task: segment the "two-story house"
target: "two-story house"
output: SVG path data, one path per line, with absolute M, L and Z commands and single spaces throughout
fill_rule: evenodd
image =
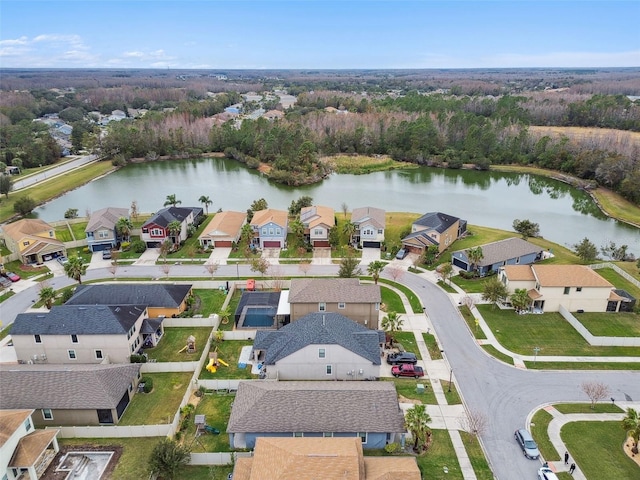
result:
M 466 228 L 467 222 L 451 215 L 439 212 L 430 212 L 422 216 L 413 222 L 411 229 L 411 233 L 402 239 L 402 244 L 404 248 L 413 253 L 422 254 L 429 246 L 434 245 L 438 247 L 438 253 L 441 253 L 449 247 L 452 243 L 466 232 Z
M 266 248 L 286 248 L 286 239 L 288 227 L 288 212 L 286 211 L 271 209 L 266 209 L 255 212 L 250 224 L 254 232 L 253 244 L 261 249 Z
M 292 278 L 289 293 L 290 317 L 292 323 L 310 313 L 324 313 L 331 312 L 340 314 L 372 330 L 378 330 L 381 295 L 380 286 L 375 284 L 361 284 L 358 278 Z
M 0 474 L 3 474 L 2 480 L 38 480 L 53 460 L 59 450 L 57 438 L 59 430 L 55 429 L 36 430 L 32 419 L 33 409 L 2 409 L 0 413 Z
M 178 244 L 187 239 L 188 233 L 188 227 L 197 223 L 203 215 L 203 209 L 198 207 L 168 207 L 160 210 L 144 223 L 141 228 L 141 238 L 149 248 L 157 248 L 168 239 L 174 244 Z M 168 226 L 174 222 L 178 222 L 181 226 L 180 231 L 170 232 Z
M 17 315 L 10 332 L 18 361 L 24 363 L 78 364 L 121 363 L 128 363 L 131 355 L 137 352 L 142 346 L 144 339 L 142 332 L 144 323 L 148 316 L 145 305 L 132 305 L 116 306 L 94 305 L 73 306 L 63 305 L 53 307 L 50 312 L 22 313 Z
M 300 214 L 300 220 L 304 227 L 304 233 L 310 245 L 314 247 L 330 247 L 329 236 L 330 231 L 335 225 L 335 210 L 329 207 L 319 206 L 302 207 Z
M 353 209 L 351 217 L 351 223 L 356 227 L 352 239 L 352 243 L 356 244 L 362 247 L 376 248 L 380 248 L 385 237 L 386 214 L 385 210 L 373 207 L 362 207 Z
M 242 228 L 246 223 L 247 215 L 245 212 L 229 211 L 224 211 L 215 214 L 215 215 L 198 238 L 200 243 L 203 247 L 228 248 L 239 242 L 242 232 Z
M 543 248 L 517 237 L 511 238 L 485 244 L 480 246 L 483 255 L 479 262 L 474 265 L 468 257 L 468 250 L 459 250 L 452 253 L 452 265 L 467 271 L 476 270 L 481 277 L 492 271 L 498 271 L 500 267 L 508 265 L 527 265 L 533 263 L 542 259 L 543 252 Z
M 617 311 L 622 300 L 613 290 L 613 285 L 589 267 L 581 265 L 537 265 L 508 265 L 501 268 L 499 278 L 506 286 L 510 294 L 514 293 L 516 289 L 526 289 L 531 300 L 531 307 L 534 311 L 543 312 L 558 312 L 561 306 L 570 312 L 594 312 Z
M 3 225 L 2 228 L 5 245 L 10 251 L 18 257 L 23 264 L 40 263 L 62 256 L 66 256 L 66 250 L 62 241 L 56 239 L 54 228 L 45 222 L 39 219 L 24 219 Z
M 129 212 L 127 208 L 108 207 L 93 212 L 85 229 L 88 247 L 92 252 L 114 249 L 120 240 L 116 225 L 120 218 L 129 218 Z

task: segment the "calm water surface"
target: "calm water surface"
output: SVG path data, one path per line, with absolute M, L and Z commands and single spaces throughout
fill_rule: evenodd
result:
M 586 193 L 555 180 L 537 176 L 494 172 L 457 171 L 423 167 L 413 170 L 372 173 L 367 175 L 334 175 L 319 184 L 296 188 L 280 186 L 270 182 L 258 172 L 246 169 L 235 161 L 224 159 L 197 159 L 136 164 L 128 166 L 66 194 L 37 209 L 39 217 L 49 222 L 62 219 L 67 208 L 77 208 L 80 215 L 108 206 L 129 207 L 135 199 L 140 212 L 153 212 L 162 207 L 167 195 L 174 193 L 184 206 L 202 206 L 197 199 L 204 194 L 214 200 L 209 210 L 247 210 L 254 199 L 265 198 L 271 208 L 287 209 L 292 201 L 303 195 L 311 196 L 316 204 L 326 205 L 340 211 L 343 202 L 351 209 L 362 206 L 376 206 L 391 212 L 416 212 L 442 211 L 465 219 L 471 224 L 511 230 L 514 218 L 527 219 L 539 223 L 541 235 L 559 244 L 570 246 L 587 237 L 598 247 L 610 241 L 628 245 L 630 252 L 640 256 L 640 230 L 604 216 Z

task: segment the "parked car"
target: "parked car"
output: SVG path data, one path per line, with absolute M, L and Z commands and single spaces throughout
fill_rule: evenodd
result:
M 530 459 L 538 459 L 540 455 L 536 442 L 533 439 L 530 433 L 525 429 L 520 429 L 515 431 L 514 436 L 516 440 L 522 449 L 525 456 Z
M 392 353 L 387 356 L 387 363 L 391 365 L 404 364 L 411 364 L 415 365 L 417 362 L 417 358 L 414 353 L 406 352 L 402 352 L 398 353 Z
M 557 475 L 548 467 L 544 467 L 543 465 L 538 471 L 538 479 L 541 480 L 558 480 L 558 479 Z
M 395 258 L 400 260 L 405 258 L 408 255 L 409 251 L 403 248 L 398 251 Z
M 68 263 L 68 258 L 65 256 L 59 256 L 58 258 L 57 256 L 57 261 L 62 265 Z
M 0 276 L 0 287 L 4 288 L 8 288 L 11 287 L 12 283 L 9 279 L 4 277 L 5 276 Z
M 424 370 L 419 366 L 411 364 L 402 364 L 398 365 L 394 365 L 391 370 L 392 375 L 397 378 L 400 377 L 410 377 L 419 378 L 424 376 Z
M 112 254 L 110 250 L 103 250 L 102 253 L 102 259 L 110 259 L 112 258 Z
M 20 276 L 12 272 L 7 272 L 4 274 L 2 274 L 12 282 L 16 282 L 20 280 L 21 278 Z

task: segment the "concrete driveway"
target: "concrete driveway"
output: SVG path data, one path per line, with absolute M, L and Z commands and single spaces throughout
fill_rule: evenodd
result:
M 109 268 L 112 264 L 112 259 L 102 259 L 102 252 L 93 252 L 90 263 L 88 269 L 103 268 Z
M 227 260 L 232 250 L 232 247 L 217 247 L 212 250 L 210 255 L 205 264 L 212 264 L 225 265 L 227 264 Z
M 360 265 L 367 266 L 374 261 L 380 260 L 381 256 L 380 255 L 380 248 L 370 248 L 366 247 L 362 249 L 362 255 Z
M 132 265 L 155 265 L 160 255 L 160 251 L 159 248 L 149 248 L 143 252 L 139 258 Z
M 274 265 L 278 265 L 279 263 L 279 257 L 281 249 L 279 248 L 264 248 L 262 251 L 261 257 L 266 259 L 270 264 Z
M 332 265 L 331 252 L 331 248 L 314 248 L 313 253 L 313 257 L 311 263 L 313 265 Z

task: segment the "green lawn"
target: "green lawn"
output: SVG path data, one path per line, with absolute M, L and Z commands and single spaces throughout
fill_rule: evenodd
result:
M 447 283 L 446 283 L 441 280 L 440 279 L 437 283 L 442 289 L 449 293 L 454 293 L 452 294 L 458 293 L 457 290 L 450 285 L 451 280 L 448 280 Z
M 541 408 L 533 416 L 531 422 L 531 433 L 538 446 L 540 452 L 545 461 L 556 461 L 560 460 L 560 456 L 551 442 L 548 435 L 548 428 L 549 424 L 553 418 L 551 414 Z
M 610 268 L 602 268 L 602 269 L 593 270 L 614 285 L 616 288 L 625 290 L 632 295 L 637 299 L 640 299 L 640 289 L 626 279 L 620 275 L 614 270 Z
M 187 259 L 199 259 L 208 258 L 210 254 L 201 248 L 198 238 L 203 232 L 209 222 L 213 219 L 214 215 L 208 215 L 199 226 L 195 233 L 191 237 L 187 238 L 183 246 L 182 245 L 178 251 L 166 255 L 168 260 Z
M 462 402 L 454 383 L 447 380 L 441 380 L 440 382 L 448 405 L 452 405 L 461 404 Z
M 566 424 L 561 430 L 560 434 L 571 455 L 587 478 L 593 480 L 603 478 L 603 473 L 606 472 L 606 477 L 618 480 L 637 480 L 640 476 L 640 467 L 624 453 L 622 446 L 626 438 L 626 434 L 620 426 L 620 422 L 583 421 Z
M 69 242 L 74 240 L 71 231 L 65 223 L 64 225 L 56 226 L 55 229 L 55 233 L 56 239 L 57 239 L 63 242 Z
M 401 314 L 406 313 L 403 302 L 398 294 L 394 291 L 382 285 L 380 286 L 382 301 L 384 308 L 384 312 L 396 312 Z
M 196 408 L 195 414 L 200 414 L 205 415 L 206 424 L 219 430 L 221 434 L 204 433 L 192 444 L 193 452 L 216 452 L 220 451 L 224 452 L 231 451 L 228 435 L 226 431 L 231 411 L 231 407 L 235 399 L 235 394 L 206 394 L 202 397 Z M 188 423 L 187 428 L 182 430 L 182 436 L 184 441 L 189 445 L 195 437 L 196 427 L 195 429 L 194 416 Z
M 427 333 L 423 333 L 422 335 L 427 347 L 430 356 L 432 360 L 437 360 L 442 359 L 442 356 L 440 348 L 435 338 L 432 334 Z
M 470 460 L 477 478 L 477 480 L 493 480 L 494 478 L 479 441 L 476 437 L 464 431 L 460 431 L 461 437 Z
M 8 290 L 0 294 L 0 303 L 4 302 L 6 300 L 12 296 L 16 293 L 10 290 Z
M 226 297 L 224 290 L 214 289 L 194 289 L 193 292 L 194 296 L 200 301 L 200 305 L 196 312 L 197 314 L 201 314 L 205 317 L 215 313 L 219 313 Z
M 553 405 L 555 409 L 564 414 L 585 413 L 624 413 L 624 410 L 614 404 L 606 402 L 608 403 L 597 403 L 594 409 L 592 409 L 590 403 L 581 403 L 559 404 L 555 404 Z
M 574 315 L 594 336 L 631 337 L 640 337 L 640 314 L 632 313 L 583 313 Z
M 70 223 L 70 226 L 74 236 L 75 236 L 75 240 L 81 240 L 86 238 L 86 235 L 85 230 L 88 224 L 88 222 L 80 222 L 76 223 Z
M 5 271 L 9 272 L 13 272 L 20 276 L 22 279 L 26 279 L 35 277 L 49 272 L 49 268 L 43 265 L 39 266 L 24 265 L 19 261 L 17 260 L 4 264 Z
M 405 351 L 415 353 L 418 359 L 422 358 L 418 348 L 415 336 L 413 332 L 396 332 L 395 334 L 396 342 L 401 344 Z
M 173 362 L 198 361 L 204 349 L 208 349 L 207 340 L 212 329 L 208 327 L 173 327 L 164 329 L 164 334 L 158 345 L 153 348 L 149 348 L 144 350 L 150 359 L 154 359 L 159 362 Z M 196 338 L 196 353 L 190 354 L 185 351 L 179 352 L 186 346 L 188 337 L 192 335 Z
M 162 373 L 144 374 L 142 378 L 150 376 L 153 380 L 153 390 L 149 393 L 136 393 L 118 425 L 149 425 L 171 423 L 192 377 L 192 372 L 172 372 L 170 373 Z
M 418 465 L 424 479 L 433 479 L 462 480 L 463 476 L 449 434 L 447 430 L 433 430 L 432 433 L 433 442 L 429 450 L 425 453 L 417 457 Z M 447 467 L 448 473 L 444 475 L 444 467 Z
M 403 285 L 393 281 L 385 279 L 379 278 L 379 284 L 385 283 L 390 285 L 399 290 L 403 292 L 407 298 L 413 310 L 413 313 L 423 313 L 423 309 L 419 299 L 410 289 Z
M 82 258 L 85 264 L 89 264 L 93 254 L 88 251 L 88 247 L 77 247 L 75 248 L 71 248 L 67 249 L 67 256 L 68 258 L 72 257 L 77 256 Z
M 218 358 L 226 362 L 229 366 L 219 365 L 217 371 L 213 374 L 206 369 L 206 363 L 199 376 L 200 379 L 247 379 L 256 378 L 256 375 L 252 375 L 250 365 L 243 369 L 238 368 L 238 362 L 240 355 L 243 346 L 252 345 L 253 341 L 248 340 L 244 341 L 223 341 L 219 343 L 217 348 L 218 354 Z
M 640 356 L 640 347 L 601 347 L 589 345 L 569 323 L 565 321 L 559 313 L 547 313 L 539 315 L 518 315 L 512 310 L 501 310 L 491 305 L 477 305 L 478 309 L 500 343 L 506 348 L 513 352 L 525 355 L 533 355 L 533 347 L 540 347 L 539 355 L 552 356 L 565 355 L 588 356 Z
M 458 275 L 456 275 L 451 278 L 451 281 L 468 293 L 482 293 L 484 288 L 484 283 L 488 278 L 482 278 L 466 279 Z
M 488 344 L 486 345 L 482 345 L 483 349 L 492 356 L 501 361 L 510 365 L 513 365 L 513 357 L 510 356 L 503 353 L 494 347 L 493 345 Z
M 12 327 L 12 324 L 10 324 L 0 330 L 0 340 L 4 339 L 9 333 Z
M 436 405 L 438 403 L 430 383 L 429 379 L 416 379 L 394 378 L 389 378 L 385 377 L 381 381 L 393 381 L 396 387 L 397 394 L 407 399 L 418 400 L 423 404 Z M 424 393 L 417 393 L 417 384 L 421 384 L 425 386 Z
M 463 304 L 459 309 L 468 326 L 470 330 L 473 334 L 476 339 L 485 339 L 487 338 L 484 332 L 476 322 L 475 318 L 467 306 Z
M 640 370 L 640 362 L 535 362 L 525 361 L 525 365 L 528 369 L 551 370 L 559 369 L 560 370 Z

